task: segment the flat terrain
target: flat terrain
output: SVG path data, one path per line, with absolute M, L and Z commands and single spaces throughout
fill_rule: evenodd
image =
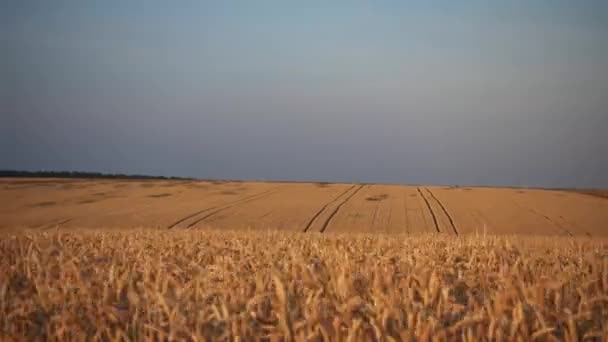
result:
M 549 190 L 306 183 L 39 179 L 4 179 L 0 184 L 0 340 L 106 341 L 110 340 L 273 341 L 608 341 L 608 199 L 592 194 Z
M 121 228 L 144 227 L 174 229 L 186 229 L 277 230 L 289 232 L 373 232 L 411 234 L 428 232 L 456 235 L 471 233 L 548 235 L 555 236 L 608 236 L 608 199 L 578 192 L 526 189 L 345 184 L 308 183 L 191 181 L 50 179 L 18 179 L 0 178 L 0 228 L 29 228 L 43 230 L 57 227 L 66 228 Z

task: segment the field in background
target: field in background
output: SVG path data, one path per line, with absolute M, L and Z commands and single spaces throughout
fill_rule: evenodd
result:
M 42 230 L 58 227 L 65 228 L 87 228 L 110 227 L 116 228 L 153 227 L 177 230 L 207 228 L 239 230 L 262 230 L 269 229 L 296 232 L 375 232 L 409 234 L 429 232 L 456 235 L 479 232 L 495 234 L 524 234 L 562 236 L 608 236 L 608 199 L 600 197 L 606 192 L 596 191 L 591 195 L 565 191 L 522 189 L 348 184 L 257 182 L 221 182 L 177 180 L 120 180 L 5 178 L 0 180 L 0 229 L 23 227 Z
M 412 340 L 521 341 L 601 341 L 608 337 L 608 247 L 603 239 L 559 237 L 497 237 L 424 234 L 413 237 L 402 234 L 337 234 L 269 232 L 236 232 L 197 230 L 152 230 L 106 231 L 96 229 L 73 232 L 51 231 L 26 234 L 0 233 L 0 341 L 16 337 L 47 340 L 248 340 L 252 337 L 272 341 L 293 340 L 408 341 Z

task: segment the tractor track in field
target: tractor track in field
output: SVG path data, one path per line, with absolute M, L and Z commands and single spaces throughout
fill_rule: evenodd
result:
M 587 230 L 572 222 L 571 222 L 562 216 L 560 215 L 559 217 L 565 224 L 575 228 L 576 229 L 582 231 L 587 237 L 592 238 L 592 236 Z
M 441 230 L 440 230 L 437 218 L 429 202 L 422 192 L 418 186 L 417 189 L 417 190 L 420 195 L 423 199 L 428 209 L 431 214 L 435 227 L 436 231 L 441 234 Z
M 483 227 L 484 231 L 485 232 L 490 224 L 488 223 L 490 222 L 487 217 L 478 210 L 477 209 L 473 209 L 470 213 L 471 217 L 478 223 L 479 227 Z M 476 232 L 478 233 L 478 228 L 476 228 Z
M 407 196 L 406 194 L 407 192 L 404 188 L 403 206 L 405 218 L 405 226 L 406 232 L 408 235 L 410 234 L 409 219 L 407 204 Z
M 554 225 L 563 232 L 564 232 L 570 236 L 570 237 L 574 237 L 574 236 L 570 231 L 554 220 L 552 219 L 547 215 L 540 213 L 535 210 L 531 208 L 528 208 L 531 212 L 537 215 L 542 217 Z
M 426 233 L 427 232 L 430 230 L 427 217 L 428 216 L 424 213 L 428 210 L 424 208 L 424 204 L 422 204 L 423 200 L 421 200 L 419 195 L 417 193 L 416 195 L 416 199 L 417 199 L 416 203 L 418 207 L 418 211 L 416 212 L 419 212 L 424 224 L 423 227 Z
M 184 222 L 201 214 L 217 209 L 223 209 L 227 206 L 233 206 L 256 198 L 257 200 L 258 196 L 264 197 L 263 196 L 273 192 L 276 191 L 276 187 L 267 191 L 249 196 L 246 197 L 239 200 L 234 201 L 227 204 L 214 206 L 199 210 L 180 219 L 169 225 L 166 229 L 171 229 Z M 191 224 L 186 227 L 190 227 L 194 224 Z M 201 221 L 195 221 L 196 224 Z
M 566 233 L 569 237 L 574 237 L 574 235 L 567 229 L 547 215 L 544 214 L 539 212 L 533 208 L 523 205 L 515 201 L 513 201 L 514 204 L 519 207 L 523 209 L 525 209 L 538 216 L 543 218 L 563 233 Z
M 345 204 L 361 190 L 368 185 L 360 185 L 359 188 L 355 189 L 351 194 L 346 197 L 344 201 L 337 205 L 335 209 L 333 210 L 324 223 L 320 231 L 322 233 L 324 233 L 331 222 L 332 220 L 339 211 L 341 207 Z
M 389 227 L 391 226 L 392 214 L 393 211 L 392 208 L 393 199 L 391 199 L 389 208 L 386 220 L 386 226 Z
M 441 201 L 427 188 L 425 188 L 426 190 L 429 194 L 438 204 L 448 219 L 455 235 L 459 235 L 459 232 L 452 217 L 449 213 L 448 211 Z
M 321 207 L 311 218 L 307 223 L 303 231 L 303 232 L 307 232 L 314 223 L 319 216 L 327 209 L 327 207 L 338 200 L 347 193 L 354 188 L 355 188 L 356 185 L 352 185 L 352 186 L 348 188 L 333 199 Z
M 226 205 L 214 208 L 215 210 L 210 211 L 205 215 L 188 224 L 186 228 L 190 228 L 203 221 L 221 212 L 229 209 L 244 203 L 246 203 L 268 196 L 273 194 L 277 192 L 277 187 L 267 191 L 259 194 L 250 196 L 241 200 L 230 203 Z
M 276 209 L 272 209 L 260 216 L 259 217 L 258 219 L 261 219 L 266 217 L 270 215 L 276 211 Z
M 171 224 L 167 227 L 167 229 L 171 229 L 178 225 L 179 224 L 189 219 L 207 211 L 214 209 L 216 207 L 213 207 L 209 208 L 203 209 L 186 216 Z
M 65 219 L 55 220 L 49 223 L 36 226 L 35 228 L 43 230 L 47 230 L 56 227 L 58 227 L 73 220 L 73 218 L 69 218 Z
M 377 201 L 375 206 L 374 209 L 372 217 L 372 221 L 371 226 L 373 230 L 376 226 L 376 222 L 378 214 L 379 206 L 379 202 L 381 201 Z

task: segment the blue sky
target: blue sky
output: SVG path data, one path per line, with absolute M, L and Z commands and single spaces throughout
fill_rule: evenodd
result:
M 0 127 L 0 168 L 78 170 L 221 178 L 352 181 L 442 184 L 608 187 L 608 60 L 608 4 L 604 1 L 443 1 L 338 1 L 334 2 L 238 1 L 24 1 L 5 1 L 0 9 L 0 92 L 2 120 Z

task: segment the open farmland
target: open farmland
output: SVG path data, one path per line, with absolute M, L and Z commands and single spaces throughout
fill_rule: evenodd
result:
M 195 181 L 40 179 L 2 179 L 0 187 L 0 340 L 106 340 L 344 341 L 602 341 L 608 339 L 608 198 L 576 192 L 522 189 L 308 183 Z
M 358 184 L 193 181 L 40 179 L 1 179 L 0 184 L 0 229 L 27 228 L 42 230 L 52 228 L 118 228 L 149 227 L 179 230 L 184 229 L 279 230 L 289 232 L 332 232 L 399 233 L 412 234 L 425 232 L 458 235 L 479 232 L 494 234 L 523 234 L 561 236 L 608 236 L 608 199 L 583 193 L 527 189 L 416 186 Z

